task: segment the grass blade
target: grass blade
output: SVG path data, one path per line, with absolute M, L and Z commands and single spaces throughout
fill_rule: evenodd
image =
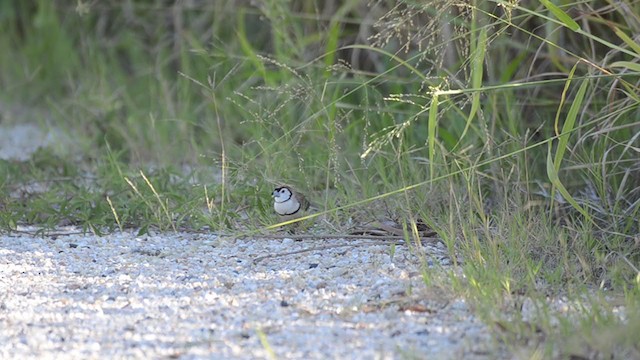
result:
M 480 36 L 478 39 L 478 46 L 472 60 L 472 88 L 477 89 L 481 88 L 482 84 L 485 55 L 486 51 L 487 31 L 485 27 L 480 31 Z M 460 143 L 466 134 L 476 114 L 480 108 L 480 92 L 475 90 L 472 94 L 472 99 L 471 108 L 466 123 L 465 127 L 455 147 Z
M 553 185 L 560 193 L 566 201 L 570 203 L 573 207 L 583 215 L 588 222 L 591 222 L 591 218 L 588 212 L 581 206 L 578 203 L 570 194 L 559 179 L 554 163 L 552 159 L 552 147 L 550 142 L 549 144 L 546 164 L 547 174 L 549 179 Z M 552 191 L 552 196 L 554 193 Z
M 562 160 L 567 147 L 570 133 L 573 131 L 577 116 L 583 102 L 587 87 L 589 83 L 588 81 L 583 81 L 572 103 L 564 122 L 561 135 L 559 133 L 559 141 L 554 160 L 555 171 L 559 171 Z M 567 85 L 563 93 L 563 97 L 562 101 L 564 102 L 564 97 L 567 88 L 570 83 L 572 76 L 577 65 L 575 65 L 570 74 L 570 78 L 567 81 Z M 557 121 L 558 117 L 556 117 L 556 130 L 557 128 Z M 559 106 L 558 113 L 559 115 L 560 108 Z
M 576 31 L 580 30 L 580 25 L 576 22 L 567 14 L 564 11 L 548 0 L 541 0 L 542 4 L 559 20 L 563 23 L 563 25 L 572 30 L 572 31 Z
M 438 102 L 438 93 L 434 91 L 433 96 L 429 110 L 428 125 L 428 147 L 429 157 L 430 179 L 433 179 L 434 173 L 435 149 L 435 134 L 437 126 Z

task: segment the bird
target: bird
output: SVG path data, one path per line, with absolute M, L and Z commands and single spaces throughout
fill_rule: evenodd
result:
M 303 212 L 309 209 L 310 205 L 309 201 L 305 197 L 304 195 L 294 190 L 288 186 L 279 186 L 272 193 L 274 200 L 274 210 L 280 217 L 284 221 L 295 219 L 303 216 Z

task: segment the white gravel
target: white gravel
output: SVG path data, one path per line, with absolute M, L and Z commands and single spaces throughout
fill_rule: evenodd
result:
M 254 261 L 258 257 L 317 246 L 354 244 L 365 240 L 321 240 L 306 241 L 255 239 L 248 240 L 218 239 L 214 235 L 172 234 L 138 237 L 133 233 L 119 233 L 102 237 L 78 235 L 52 237 L 0 236 L 0 358 L 182 358 L 212 358 L 219 359 L 252 358 L 305 359 L 478 358 L 491 355 L 491 343 L 486 327 L 471 314 L 464 300 L 439 295 L 437 289 L 426 287 L 420 274 L 420 260 L 403 246 L 397 246 L 392 258 L 388 245 L 344 246 Z M 428 263 L 437 262 L 449 267 L 443 246 L 426 247 Z

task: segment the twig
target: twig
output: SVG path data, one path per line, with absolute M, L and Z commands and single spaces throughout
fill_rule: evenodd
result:
M 400 242 L 391 243 L 387 241 L 377 241 L 379 242 L 358 243 L 317 246 L 289 252 L 279 253 L 262 256 L 254 259 L 252 263 L 256 264 L 261 261 L 266 259 L 273 258 L 282 257 L 292 255 L 319 250 L 323 250 L 344 247 L 368 246 L 377 245 L 389 245 L 393 244 L 398 245 L 404 245 L 404 241 Z
M 363 235 L 341 234 L 303 234 L 275 235 L 253 234 L 253 238 L 274 239 L 311 239 L 315 240 L 334 239 L 349 239 L 380 240 L 384 239 L 395 240 L 405 240 L 405 236 L 393 235 Z M 440 241 L 440 238 L 432 237 L 420 237 L 418 240 L 429 243 L 434 243 Z M 239 236 L 236 238 L 244 238 L 248 236 Z
M 67 236 L 72 235 L 87 234 L 83 231 L 65 232 L 47 232 L 43 230 L 29 231 L 12 229 L 7 232 L 7 236 L 12 236 L 12 233 L 34 236 L 46 237 L 50 237 Z

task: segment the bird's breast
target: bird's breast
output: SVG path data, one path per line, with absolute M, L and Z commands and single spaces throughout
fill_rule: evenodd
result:
M 293 214 L 299 210 L 300 206 L 298 202 L 296 201 L 291 200 L 284 202 L 280 203 L 276 202 L 274 204 L 274 209 L 278 214 L 283 215 L 289 215 Z

